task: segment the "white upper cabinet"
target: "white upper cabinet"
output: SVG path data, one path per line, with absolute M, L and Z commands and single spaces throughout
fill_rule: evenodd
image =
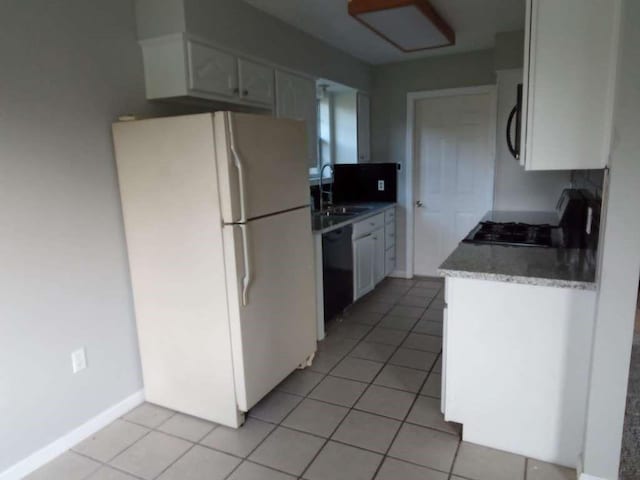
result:
M 187 43 L 188 57 L 188 68 L 189 88 L 196 91 L 228 97 L 234 97 L 238 95 L 238 67 L 236 59 L 233 55 L 215 49 L 200 43 L 190 41 Z
M 181 34 L 175 34 L 141 41 L 144 61 L 146 92 L 147 99 L 191 97 L 257 107 L 273 110 L 274 105 L 274 67 L 245 59 L 225 50 L 214 47 L 205 42 L 193 39 Z
M 290 73 L 277 70 L 275 75 L 276 77 L 276 115 L 281 118 L 288 118 L 298 120 L 306 121 L 308 154 L 307 159 L 309 168 L 316 167 L 318 162 L 317 151 L 318 147 L 317 134 L 317 111 L 316 88 L 314 80 Z
M 238 59 L 238 68 L 240 84 L 239 89 L 240 97 L 246 100 L 271 105 L 274 103 L 274 70 L 270 67 L 243 59 Z
M 357 95 L 357 136 L 358 158 L 358 163 L 366 163 L 370 162 L 370 99 L 368 95 L 358 92 Z
M 527 0 L 523 102 L 521 162 L 527 170 L 599 169 L 606 166 L 610 143 L 620 10 L 620 0 Z

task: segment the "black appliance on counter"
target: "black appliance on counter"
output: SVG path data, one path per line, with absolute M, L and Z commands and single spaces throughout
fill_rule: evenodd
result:
M 517 99 L 516 104 L 511 111 L 508 118 L 506 130 L 506 137 L 508 149 L 514 158 L 520 159 L 521 143 L 522 106 L 523 88 L 523 84 L 518 84 L 517 89 Z M 512 130 L 512 125 L 515 119 L 515 126 Z
M 482 221 L 475 227 L 463 241 L 464 243 L 543 247 L 586 248 L 592 247 L 593 243 L 587 230 L 592 231 L 591 224 L 587 229 L 587 224 L 593 221 L 590 217 L 589 207 L 593 213 L 594 202 L 587 192 L 577 189 L 564 189 L 557 203 L 556 210 L 558 220 L 557 224 L 530 224 L 514 222 L 504 222 Z
M 519 246 L 550 247 L 557 245 L 560 240 L 558 228 L 547 224 L 541 225 L 533 225 L 524 223 L 512 222 L 504 222 L 482 221 L 462 242 L 481 244 L 493 244 Z
M 353 302 L 353 259 L 352 236 L 352 225 L 347 226 L 322 234 L 323 278 L 324 316 L 325 322 L 339 314 L 349 305 Z
M 363 202 L 397 202 L 397 177 L 398 163 L 369 163 L 367 164 L 334 164 L 333 169 L 333 203 L 337 204 Z

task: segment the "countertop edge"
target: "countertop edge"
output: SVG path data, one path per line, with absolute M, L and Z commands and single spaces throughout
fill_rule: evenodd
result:
M 442 269 L 440 268 L 436 270 L 439 276 L 484 280 L 490 280 L 508 283 L 515 283 L 529 285 L 543 286 L 585 290 L 589 290 L 593 291 L 597 290 L 597 286 L 596 282 L 589 282 L 547 278 L 537 277 L 522 276 L 471 271 Z
M 391 208 L 395 208 L 398 202 L 393 202 L 383 206 L 373 208 L 370 210 L 357 215 L 352 216 L 344 221 L 326 228 L 318 230 L 312 230 L 312 235 L 321 235 L 329 232 L 343 227 L 365 219 L 385 211 Z M 363 205 L 369 202 L 363 202 L 361 203 L 354 203 L 354 205 Z

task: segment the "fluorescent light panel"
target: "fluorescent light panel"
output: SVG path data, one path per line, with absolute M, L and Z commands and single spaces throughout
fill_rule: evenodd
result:
M 455 41 L 455 33 L 425 0 L 351 0 L 349 7 L 349 13 L 366 26 L 403 51 L 413 51 L 452 45 Z

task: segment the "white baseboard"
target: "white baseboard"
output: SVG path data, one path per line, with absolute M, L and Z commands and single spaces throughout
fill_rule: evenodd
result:
M 388 276 L 394 278 L 410 279 L 413 277 L 408 275 L 406 271 L 400 270 L 395 270 L 388 275 Z
M 140 404 L 144 402 L 144 391 L 140 390 L 121 401 L 115 405 L 105 410 L 70 432 L 32 454 L 6 470 L 0 473 L 0 480 L 19 480 L 41 467 L 77 444 L 103 428 Z
M 579 477 L 579 480 L 608 480 L 601 477 L 598 477 L 590 475 L 583 473 L 581 473 Z

